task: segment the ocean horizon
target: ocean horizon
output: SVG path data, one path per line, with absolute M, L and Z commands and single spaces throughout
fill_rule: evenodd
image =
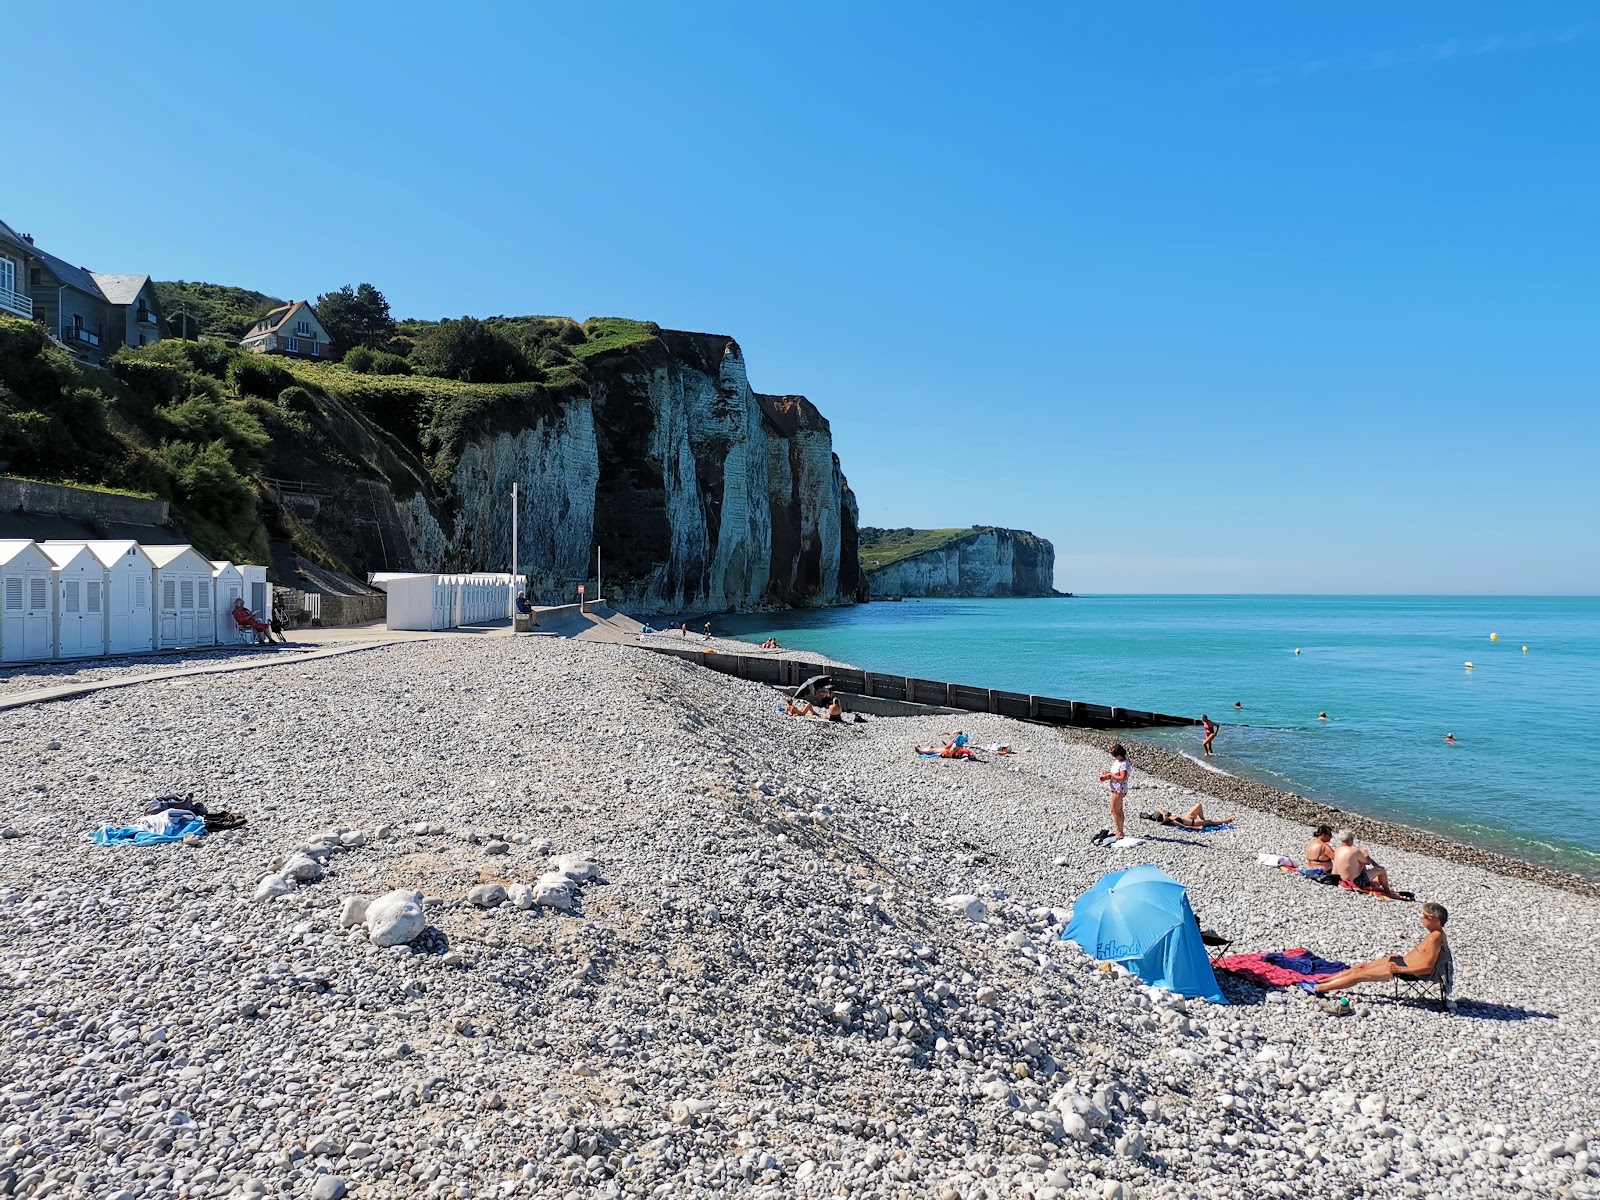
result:
M 1209 766 L 1342 808 L 1430 829 L 1451 838 L 1550 866 L 1600 877 L 1600 596 L 1204 594 L 1080 595 L 1034 599 L 911 599 L 836 609 L 732 615 L 716 620 L 718 632 L 754 642 L 773 635 L 787 648 L 813 651 L 870 669 L 1214 720 L 1222 726 Z M 1130 730 L 1130 735 L 1202 760 L 1199 729 Z

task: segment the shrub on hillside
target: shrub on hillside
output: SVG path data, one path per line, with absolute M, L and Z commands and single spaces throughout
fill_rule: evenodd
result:
M 249 470 L 258 466 L 270 440 L 258 419 L 240 404 L 196 392 L 178 403 L 157 409 L 157 415 L 165 431 L 182 442 L 222 444 L 230 453 L 233 460 Z
M 376 352 L 367 346 L 356 346 L 348 351 L 342 360 L 344 365 L 354 371 L 364 374 L 371 372 Z
M 375 350 L 362 346 L 353 349 L 345 355 L 343 362 L 346 367 L 361 374 L 396 375 L 412 374 L 411 364 L 404 358 L 392 353 Z
M 295 381 L 291 373 L 271 360 L 255 354 L 238 354 L 228 368 L 228 382 L 241 395 L 254 396 L 265 399 L 275 399 L 287 388 L 294 385 Z
M 288 411 L 311 415 L 317 414 L 320 410 L 314 397 L 303 387 L 297 385 L 284 389 L 278 396 L 277 403 L 280 408 Z
M 169 442 L 162 445 L 160 455 L 171 478 L 175 499 L 193 509 L 196 515 L 237 536 L 248 531 L 256 522 L 256 496 L 246 476 L 236 467 L 225 443 L 219 439 L 203 445 L 186 442 Z
M 524 382 L 533 378 L 535 373 L 518 347 L 483 321 L 469 316 L 458 320 L 446 320 L 429 330 L 418 343 L 417 358 L 431 375 L 474 383 Z

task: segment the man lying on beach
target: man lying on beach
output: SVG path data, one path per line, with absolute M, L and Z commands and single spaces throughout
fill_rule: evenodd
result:
M 1364 962 L 1314 984 L 1308 981 L 1300 985 L 1303 990 L 1318 995 L 1351 987 L 1361 983 L 1387 981 L 1398 975 L 1413 977 L 1428 977 L 1449 945 L 1442 929 L 1448 919 L 1448 913 L 1444 906 L 1436 902 L 1428 902 L 1421 907 L 1420 921 L 1426 933 L 1420 942 L 1405 955 L 1392 955 Z
M 968 746 L 969 739 L 964 731 L 957 731 L 953 737 L 947 739 L 941 746 L 915 747 L 913 752 L 919 756 L 928 755 L 956 759 L 974 759 L 973 751 Z
M 1332 870 L 1341 879 L 1360 889 L 1377 891 L 1389 896 L 1399 898 L 1391 888 L 1386 869 L 1372 859 L 1368 852 L 1355 846 L 1355 835 L 1350 830 L 1341 830 L 1334 836 L 1335 846 Z
M 1140 813 L 1142 818 L 1155 821 L 1162 824 L 1193 830 L 1203 830 L 1210 826 L 1231 824 L 1235 817 L 1209 818 L 1205 815 L 1203 802 L 1198 802 L 1184 813 L 1179 814 L 1163 809 L 1158 809 L 1153 813 Z

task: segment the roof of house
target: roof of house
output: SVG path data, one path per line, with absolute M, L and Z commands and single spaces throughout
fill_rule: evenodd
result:
M 6 539 L 0 541 L 0 565 L 9 563 L 20 556 L 33 552 L 43 554 L 37 544 L 30 540 Z
M 306 300 L 290 302 L 272 310 L 262 316 L 251 330 L 251 334 L 276 332 L 287 322 L 297 309 L 304 307 L 315 317 L 315 312 Z
M 142 558 L 149 562 L 149 558 L 138 541 L 127 539 L 113 540 L 87 540 L 81 543 L 72 543 L 84 545 L 105 566 L 110 567 L 115 565 L 124 558 Z
M 90 272 L 105 298 L 113 304 L 125 305 L 134 303 L 150 277 L 144 274 L 106 274 Z
M 34 247 L 30 252 L 63 284 L 96 298 L 105 300 L 106 298 L 91 272 L 71 264 L 55 256 Z
M 4 222 L 0 220 L 0 243 L 9 244 L 30 254 L 34 253 L 34 247 L 12 228 Z

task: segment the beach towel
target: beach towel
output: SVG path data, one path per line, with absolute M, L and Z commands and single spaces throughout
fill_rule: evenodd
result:
M 1387 900 L 1409 900 L 1414 898 L 1406 893 L 1389 894 L 1373 887 L 1362 887 L 1349 880 L 1341 880 L 1339 884 L 1340 889 L 1354 891 Z
M 189 835 L 204 836 L 206 832 L 205 819 L 185 810 L 166 810 L 128 826 L 119 827 L 107 826 L 86 836 L 100 846 L 128 845 L 149 846 L 179 842 Z
M 1145 844 L 1146 839 L 1130 836 L 1126 836 L 1120 839 L 1110 840 L 1100 843 L 1103 847 L 1122 848 L 1133 848 Z
M 1212 965 L 1215 970 L 1228 972 L 1267 988 L 1293 987 L 1306 980 L 1316 981 L 1330 977 L 1346 968 L 1346 964 L 1322 958 L 1301 947 L 1268 953 L 1233 955 L 1215 960 Z
M 1009 755 L 1014 752 L 1010 744 L 1002 743 L 987 743 L 985 744 L 975 744 L 974 748 L 991 753 L 1003 755 Z

